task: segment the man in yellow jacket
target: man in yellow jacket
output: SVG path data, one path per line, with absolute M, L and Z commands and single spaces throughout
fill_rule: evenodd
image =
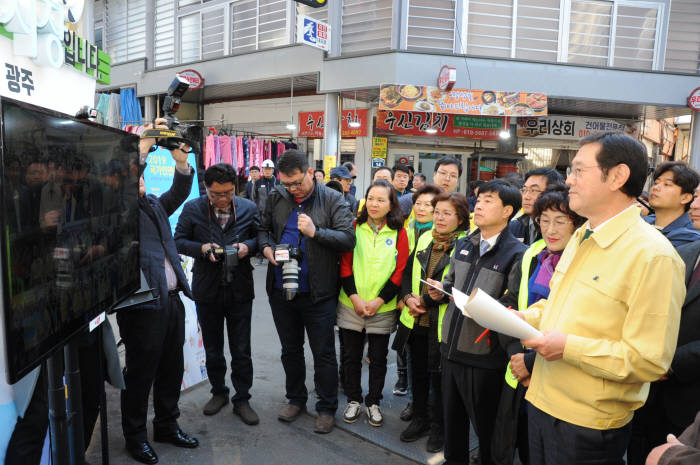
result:
M 646 402 L 650 383 L 666 375 L 674 353 L 678 332 L 681 307 L 685 296 L 684 265 L 670 243 L 640 217 L 635 198 L 641 193 L 647 171 L 646 150 L 641 143 L 625 135 L 604 134 L 586 137 L 572 164 L 567 183 L 570 187 L 570 207 L 589 220 L 573 234 L 552 277 L 550 295 L 519 314 L 528 322 L 542 331 L 544 336 L 522 342 L 538 352 L 526 398 L 531 404 L 529 416 L 530 463 L 543 465 L 576 464 L 622 464 L 629 438 L 633 413 Z

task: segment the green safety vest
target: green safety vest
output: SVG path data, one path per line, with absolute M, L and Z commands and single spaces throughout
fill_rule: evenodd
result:
M 544 239 L 540 239 L 531 245 L 524 253 L 521 264 L 521 279 L 518 296 L 518 310 L 521 311 L 528 308 L 528 286 L 530 277 L 529 275 L 532 261 L 546 246 Z M 512 375 L 509 362 L 506 369 L 505 379 L 508 385 L 515 389 L 517 386 L 518 382 Z
M 411 292 L 417 295 L 420 295 L 420 281 L 422 268 L 415 254 L 412 266 L 412 279 Z M 418 240 L 416 246 L 415 253 L 425 250 L 433 241 L 432 232 L 426 231 Z M 401 323 L 409 329 L 413 329 L 415 322 L 415 317 L 410 315 L 408 306 L 404 306 L 399 319 Z M 443 317 L 448 303 L 438 305 L 438 341 L 441 342 L 442 338 L 442 329 Z M 442 280 L 449 273 L 449 263 L 445 268 L 442 276 Z M 458 239 L 466 235 L 463 231 L 458 237 Z M 451 256 L 454 252 L 454 247 L 451 253 Z
M 358 296 L 366 301 L 377 298 L 384 285 L 395 271 L 398 252 L 397 247 L 398 231 L 391 229 L 386 225 L 380 229 L 376 237 L 371 227 L 365 222 L 355 228 L 356 244 L 353 253 L 353 274 Z M 396 309 L 398 298 L 394 298 L 380 307 L 377 313 L 382 313 Z M 339 299 L 346 306 L 353 308 L 352 302 L 342 287 Z

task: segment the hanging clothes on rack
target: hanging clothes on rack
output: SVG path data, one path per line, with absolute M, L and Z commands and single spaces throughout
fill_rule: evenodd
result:
M 229 136 L 225 135 L 223 136 L 219 136 L 220 150 L 220 163 L 224 163 L 228 164 L 233 165 L 232 155 L 231 148 L 231 140 Z
M 243 143 L 243 137 L 239 136 L 235 138 L 236 142 L 236 146 L 237 158 L 239 169 L 244 169 L 247 176 L 248 173 L 248 169 L 246 156 L 244 152 Z
M 215 156 L 214 160 L 215 164 L 221 163 L 220 162 L 221 158 L 220 151 L 220 137 L 222 136 L 216 136 L 215 134 L 214 139 L 214 146 Z
M 211 165 L 215 164 L 215 151 L 214 147 L 215 143 L 214 134 L 209 134 L 206 138 L 205 143 L 205 147 L 204 152 L 205 156 L 204 161 L 205 168 L 209 168 Z

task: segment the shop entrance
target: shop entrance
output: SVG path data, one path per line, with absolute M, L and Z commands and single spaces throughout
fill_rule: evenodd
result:
M 428 183 L 433 183 L 433 175 L 437 161 L 441 158 L 446 157 L 452 157 L 460 160 L 463 168 L 457 188 L 458 192 L 464 193 L 467 192 L 466 185 L 466 177 L 467 165 L 472 151 L 467 152 L 459 149 L 446 148 L 438 151 L 433 147 L 392 147 L 390 144 L 388 152 L 387 163 L 390 168 L 397 164 L 402 164 L 413 166 L 415 172 L 424 174 Z

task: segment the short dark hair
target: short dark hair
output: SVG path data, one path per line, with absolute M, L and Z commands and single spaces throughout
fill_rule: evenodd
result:
M 470 225 L 469 220 L 470 211 L 467 199 L 464 195 L 456 192 L 443 192 L 433 197 L 432 204 L 435 209 L 437 203 L 445 201 L 450 202 L 457 214 L 459 223 L 457 230 L 464 231 L 468 230 Z
M 341 185 L 339 181 L 333 180 L 329 180 L 325 185 L 325 186 L 338 192 L 342 194 L 344 194 L 344 190 L 342 185 Z
M 486 184 L 486 181 L 482 180 L 476 180 L 471 183 L 471 187 L 472 191 L 474 191 L 479 188 L 485 184 Z
M 254 165 L 249 168 L 249 172 L 254 170 L 259 171 L 260 171 L 260 168 L 259 167 Z
M 439 159 L 436 163 L 434 169 L 436 173 L 440 166 L 447 165 L 456 165 L 458 168 L 459 177 L 462 175 L 462 164 L 460 160 L 451 156 L 446 156 Z
M 415 170 L 413 166 L 412 165 L 408 165 L 408 168 L 410 172 L 415 173 Z
M 378 168 L 377 168 L 374 174 L 375 176 L 376 174 L 376 173 L 382 170 L 388 170 L 393 180 L 393 171 L 390 167 L 386 166 L 382 166 Z
M 501 179 L 511 184 L 519 189 L 523 187 L 524 182 L 523 178 L 519 173 L 515 172 L 509 172 L 511 173 L 506 173 Z
M 390 229 L 397 230 L 403 229 L 404 217 L 398 199 L 393 186 L 386 180 L 381 179 L 371 183 L 366 192 L 365 197 L 366 200 L 371 189 L 375 187 L 382 187 L 386 189 L 389 195 L 390 203 L 391 207 L 387 215 L 387 225 Z M 368 208 L 365 204 L 356 221 L 358 225 L 367 222 L 369 217 Z
M 548 186 L 552 184 L 561 183 L 561 184 L 565 183 L 565 179 L 559 172 L 552 168 L 542 167 L 533 169 L 527 172 L 524 177 L 524 182 L 526 182 L 530 177 L 535 176 L 544 176 L 547 180 L 546 185 Z
M 319 172 L 323 174 L 325 178 L 325 174 L 324 170 L 320 169 L 316 169 L 315 171 L 314 169 L 314 174 L 318 173 Z
M 581 145 L 596 143 L 601 145 L 600 149 L 596 155 L 596 160 L 603 174 L 603 180 L 607 179 L 608 171 L 617 165 L 624 164 L 628 166 L 631 175 L 620 190 L 625 195 L 635 198 L 642 192 L 647 176 L 648 162 L 646 148 L 642 143 L 624 134 L 607 132 L 609 133 L 593 134 L 585 137 L 580 140 Z
M 576 229 L 579 227 L 587 220 L 572 210 L 569 205 L 569 189 L 565 184 L 561 183 L 548 184 L 547 189 L 541 194 L 535 202 L 533 208 L 533 217 L 538 218 L 545 210 L 556 210 L 568 216 L 572 221 Z
M 683 162 L 675 161 L 663 163 L 657 167 L 653 174 L 653 180 L 655 181 L 662 175 L 667 172 L 671 172 L 673 176 L 673 182 L 680 187 L 683 194 L 694 194 L 695 190 L 700 182 L 700 176 L 698 172 Z M 688 211 L 692 202 L 688 202 L 685 206 L 685 210 Z
M 222 184 L 230 182 L 235 184 L 237 176 L 234 168 L 230 164 L 224 163 L 218 163 L 207 168 L 204 175 L 204 182 L 207 187 L 209 187 L 215 182 Z
M 278 160 L 277 165 L 278 171 L 286 175 L 292 175 L 297 170 L 304 174 L 308 170 L 309 166 L 306 154 L 303 153 L 295 149 L 289 149 L 284 152 Z
M 414 179 L 416 178 L 420 178 L 425 182 L 427 179 L 426 175 L 420 172 L 414 174 Z
M 412 194 L 412 203 L 414 204 L 421 195 L 428 194 L 432 194 L 436 196 L 444 192 L 442 188 L 434 184 L 426 184 Z
M 497 179 L 488 182 L 479 188 L 479 196 L 485 193 L 493 192 L 497 193 L 501 201 L 504 206 L 511 206 L 513 210 L 509 219 L 512 219 L 515 214 L 521 209 L 521 194 L 518 188 L 514 186 L 509 182 Z
M 392 178 L 393 179 L 398 171 L 402 172 L 410 176 L 410 172 L 408 166 L 406 165 L 398 164 L 394 166 Z

